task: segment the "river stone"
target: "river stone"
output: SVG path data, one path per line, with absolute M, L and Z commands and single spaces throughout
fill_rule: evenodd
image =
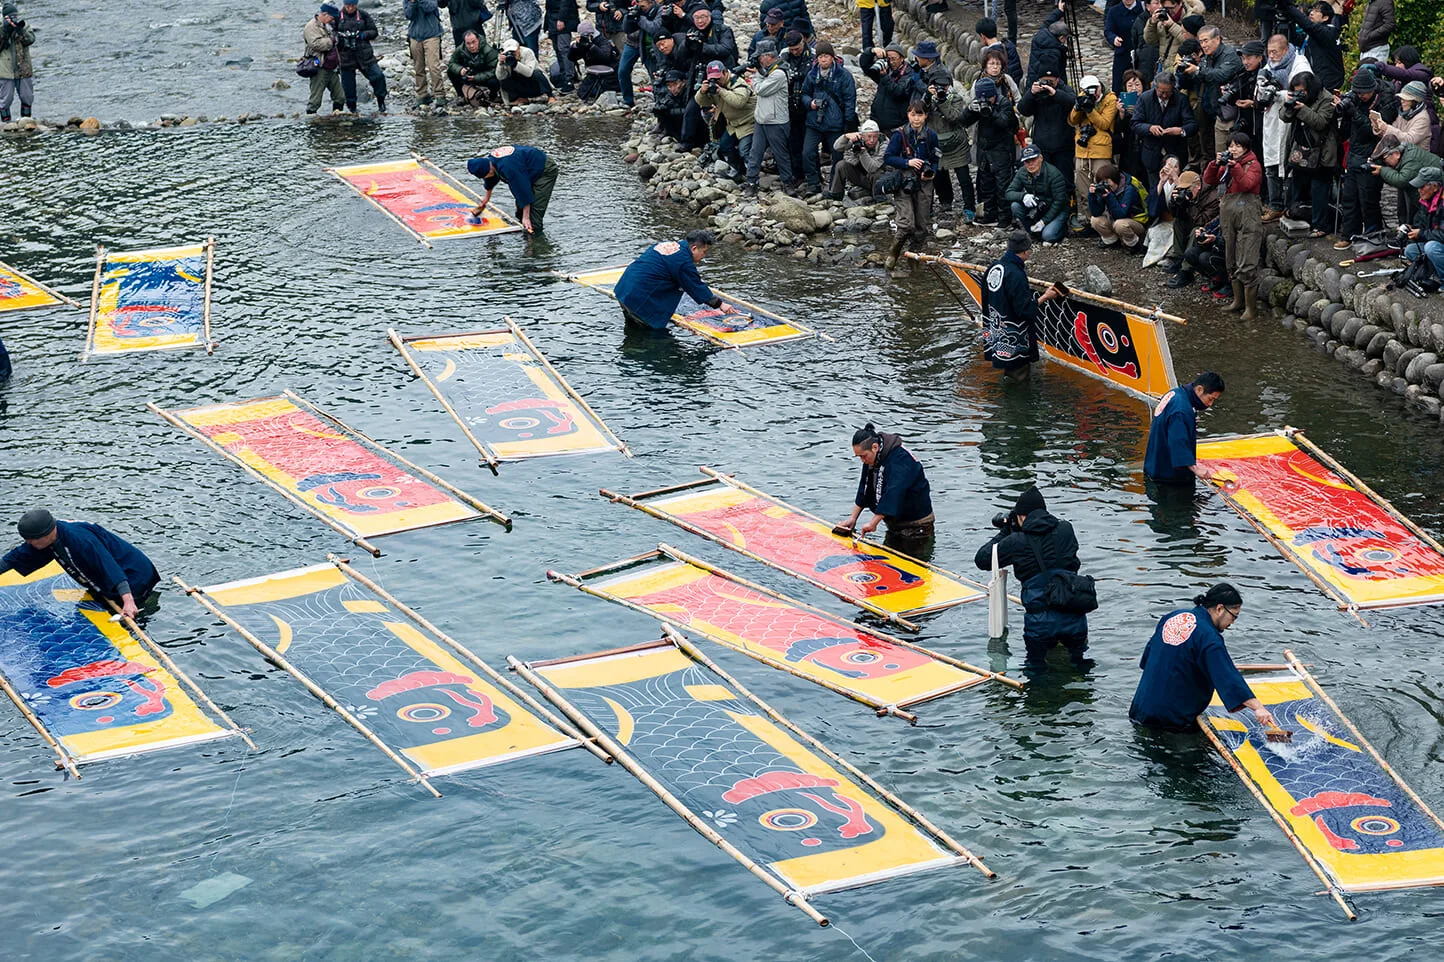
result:
M 1322 346 L 1329 338 L 1329 332 L 1321 328 L 1315 327 L 1309 327 L 1305 333 L 1306 337 L 1317 346 Z
M 1340 341 L 1350 344 L 1353 344 L 1359 332 L 1363 328 L 1364 324 L 1362 319 L 1355 316 L 1344 322 L 1337 335 Z
M 1333 318 L 1343 311 L 1348 310 L 1344 305 L 1336 303 L 1330 303 L 1320 312 L 1319 324 L 1328 328 Z
M 1301 318 L 1293 318 L 1287 325 L 1296 332 L 1302 332 L 1308 329 L 1310 326 L 1306 320 Z
M 726 198 L 726 193 L 714 186 L 705 186 L 694 192 L 693 198 L 701 204 L 709 204 Z
M 1321 273 L 1319 281 L 1326 295 L 1333 301 L 1338 301 L 1341 295 L 1340 286 L 1340 274 L 1338 268 L 1328 267 Z
M 1444 353 L 1444 324 L 1434 323 L 1430 323 L 1430 329 L 1433 342 L 1431 348 L 1437 352 Z
M 1323 309 L 1332 303 L 1325 297 L 1320 297 L 1310 303 L 1307 310 L 1307 314 L 1308 318 L 1311 323 L 1320 323 Z
M 1326 353 L 1330 356 L 1335 355 L 1340 346 L 1339 342 L 1331 339 L 1327 341 L 1324 348 Z
M 811 233 L 816 227 L 813 213 L 806 203 L 798 199 L 783 195 L 775 198 L 767 207 L 765 211 L 766 215 L 779 222 L 795 233 Z
M 1438 363 L 1438 354 L 1421 350 L 1421 353 L 1413 358 L 1408 364 L 1404 372 L 1405 378 L 1412 384 L 1420 384 L 1424 382 L 1424 373 L 1427 368 Z
M 1377 358 L 1373 358 L 1366 361 L 1360 368 L 1360 372 L 1366 376 L 1375 378 L 1382 369 L 1382 361 Z
M 1356 316 L 1353 312 L 1346 307 L 1340 306 L 1338 311 L 1329 316 L 1328 322 L 1321 325 L 1331 333 L 1335 337 L 1339 336 L 1345 323 Z
M 1405 339 L 1411 344 L 1421 347 L 1425 347 L 1421 337 L 1420 327 L 1416 319 L 1407 319 L 1405 326 Z M 1406 317 L 1412 315 L 1412 312 L 1407 312 Z
M 1365 313 L 1370 321 L 1381 324 L 1390 324 L 1389 300 L 1386 294 L 1372 294 L 1367 301 Z
M 1400 341 L 1391 339 L 1385 347 L 1381 356 L 1384 362 L 1391 370 L 1395 368 L 1401 356 L 1408 348 Z
M 816 229 L 820 231 L 828 229 L 832 223 L 832 215 L 829 211 L 823 210 L 814 210 L 811 215 L 815 225 Z
M 1288 281 L 1284 281 L 1274 286 L 1267 301 L 1274 307 L 1280 309 L 1285 309 L 1289 299 L 1294 289 L 1294 285 Z
M 1426 412 L 1435 416 L 1439 415 L 1444 406 L 1438 398 L 1427 395 L 1423 395 L 1417 400 L 1417 405 Z
M 1354 287 L 1358 285 L 1359 281 L 1358 277 L 1351 273 L 1345 273 L 1340 277 L 1339 286 L 1339 300 L 1346 301 Z
M 1404 396 L 1408 389 L 1409 385 L 1406 379 L 1400 376 L 1395 376 L 1390 381 L 1388 387 L 1392 392 L 1399 396 Z
M 1375 376 L 1376 383 L 1380 388 L 1389 389 L 1394 376 L 1387 368 L 1383 368 Z
M 1304 286 L 1301 284 L 1297 284 L 1291 290 L 1285 303 L 1285 309 L 1290 312 L 1296 312 L 1298 303 L 1300 296 L 1304 291 Z
M 1301 281 L 1303 280 L 1303 269 L 1308 258 L 1308 252 L 1306 248 L 1291 255 L 1289 262 L 1289 272 L 1292 276 Z
M 1113 292 L 1113 286 L 1108 276 L 1101 268 L 1094 264 L 1088 264 L 1083 271 L 1083 283 L 1079 286 L 1085 291 L 1103 296 L 1111 296 Z
M 1377 331 L 1365 347 L 1365 353 L 1371 358 L 1382 359 L 1384 355 L 1387 345 L 1392 342 L 1392 338 L 1389 332 L 1385 331 Z
M 1444 382 L 1444 363 L 1434 363 L 1427 366 L 1423 371 L 1423 383 L 1432 390 L 1437 390 Z
M 1374 337 L 1381 332 L 1377 326 L 1365 324 L 1358 329 L 1351 341 L 1355 347 L 1362 349 L 1366 349 Z
M 1310 256 L 1305 262 L 1304 269 L 1304 281 L 1311 287 L 1319 287 L 1319 275 L 1324 267 L 1323 263 Z
M 1407 320 L 1405 316 L 1403 304 L 1396 300 L 1388 304 L 1388 316 L 1393 325 L 1396 332 L 1403 333 L 1407 331 Z
M 1393 370 L 1402 377 L 1407 369 L 1409 364 L 1417 357 L 1424 353 L 1421 348 L 1413 347 L 1403 351 L 1393 366 Z

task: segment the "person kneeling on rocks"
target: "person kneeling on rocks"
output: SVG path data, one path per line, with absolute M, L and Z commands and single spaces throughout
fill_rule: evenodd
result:
M 605 91 L 620 91 L 617 69 L 621 54 L 608 37 L 597 32 L 594 24 L 587 22 L 580 25 L 577 40 L 570 48 L 567 55 L 571 61 L 578 62 L 574 72 L 585 75 L 577 89 L 578 99 L 584 103 L 594 103 Z
M 1147 216 L 1142 188 L 1137 179 L 1121 172 L 1117 166 L 1110 163 L 1098 167 L 1088 198 L 1091 225 L 1100 236 L 1102 246 L 1112 246 L 1122 241 L 1123 248 L 1130 253 L 1142 253 L 1144 249 L 1143 239 L 1146 232 Z
M 1011 207 L 1012 216 L 1018 227 L 1040 236 L 1045 244 L 1057 244 L 1062 238 L 1067 226 L 1068 210 L 1071 191 L 1063 174 L 1043 159 L 1041 151 L 1031 143 L 1022 152 L 1022 166 L 1015 174 L 1005 196 Z
M 496 99 L 500 92 L 500 83 L 496 77 L 499 52 L 484 36 L 473 30 L 468 30 L 464 35 L 462 44 L 455 49 L 448 62 L 448 77 L 457 94 L 468 106 L 481 107 Z
M 1409 241 L 1402 256 L 1411 264 L 1423 256 L 1431 265 L 1439 283 L 1444 284 L 1444 195 L 1441 191 L 1441 186 L 1444 182 L 1444 169 L 1429 166 L 1409 183 L 1418 190 L 1418 206 L 1406 236 Z
M 868 198 L 876 195 L 876 186 L 883 171 L 887 146 L 882 142 L 878 125 L 872 119 L 864 122 L 858 132 L 845 133 L 838 137 L 833 145 L 834 152 L 841 154 L 841 159 L 833 166 L 830 186 L 824 197 L 829 200 L 841 200 L 843 185 L 852 185 L 863 190 Z
M 894 267 L 910 237 L 921 246 L 930 228 L 935 175 L 940 161 L 937 134 L 926 126 L 928 112 L 924 101 L 914 100 L 907 109 L 908 124 L 893 132 L 885 154 L 885 165 L 902 173 L 894 192 L 894 216 L 897 234 L 885 263 L 888 270 Z
M 682 138 L 683 120 L 688 104 L 691 99 L 687 91 L 687 76 L 683 71 L 669 70 L 664 76 L 662 85 L 654 87 L 652 112 L 658 123 L 658 132 L 679 142 L 679 147 L 684 150 L 703 145 L 699 143 L 684 143 Z
M 525 104 L 535 98 L 546 98 L 549 102 L 555 100 L 552 87 L 538 61 L 536 54 L 528 47 L 521 46 L 515 38 L 504 41 L 496 70 L 496 74 L 503 100 L 509 104 Z

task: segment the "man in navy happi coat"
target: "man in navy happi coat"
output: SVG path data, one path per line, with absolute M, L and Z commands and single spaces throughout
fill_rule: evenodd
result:
M 472 214 L 481 217 L 499 180 L 505 182 L 514 197 L 517 216 L 528 233 L 542 231 L 545 213 L 558 176 L 558 168 L 545 152 L 537 148 L 524 145 L 509 145 L 496 148 L 489 153 L 468 161 L 467 168 L 472 175 L 483 180 L 486 190 L 485 198 Z
M 25 543 L 6 553 L 0 560 L 0 574 L 12 569 L 26 576 L 54 561 L 82 587 L 119 605 L 126 616 L 134 618 L 139 612 L 138 600 L 143 602 L 154 589 L 160 577 L 154 565 L 138 548 L 94 523 L 58 521 L 46 509 L 33 509 L 22 516 L 17 527 Z
M 1038 360 L 1038 303 L 1058 297 L 1056 284 L 1040 296 L 1034 294 L 1029 284 L 1026 264 L 1031 248 L 1031 239 L 1025 230 L 1015 230 L 1009 235 L 1005 253 L 988 268 L 981 285 L 984 334 L 984 356 L 997 368 L 1002 369 L 1007 377 L 1025 378 L 1029 376 L 1031 363 Z
M 700 305 L 726 310 L 731 308 L 702 281 L 697 266 L 716 240 L 710 231 L 696 230 L 689 233 L 683 241 L 666 241 L 653 245 L 628 266 L 615 286 L 614 294 L 621 305 L 626 320 L 656 329 L 666 329 L 684 294 Z
M 1196 464 L 1197 411 L 1209 408 L 1224 391 L 1224 380 L 1214 372 L 1205 372 L 1192 382 L 1175 388 L 1163 397 L 1154 410 L 1148 437 L 1144 465 L 1145 476 L 1155 481 L 1170 482 L 1191 482 L 1195 476 L 1207 480 L 1214 475 L 1213 469 Z

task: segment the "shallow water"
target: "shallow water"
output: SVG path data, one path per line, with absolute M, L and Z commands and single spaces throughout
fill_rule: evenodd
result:
M 993 516 L 1035 477 L 1056 513 L 1073 521 L 1106 604 L 1091 620 L 1093 668 L 1080 674 L 1057 662 L 1022 694 L 977 689 L 925 706 L 915 729 L 723 650 L 711 650 L 722 666 L 978 851 L 1001 878 L 955 869 L 820 898 L 819 905 L 875 959 L 1188 959 L 1245 957 L 1400 958 L 1434 944 L 1440 897 L 1429 890 L 1358 897 L 1362 920 L 1350 926 L 1247 789 L 1195 739 L 1140 738 L 1125 719 L 1139 652 L 1159 615 L 1218 579 L 1237 583 L 1248 604 L 1229 641 L 1238 660 L 1275 660 L 1291 646 L 1423 798 L 1442 802 L 1438 609 L 1372 614 L 1368 630 L 1345 617 L 1216 498 L 1170 513 L 1148 502 L 1140 478 L 1147 410 L 1130 398 L 1054 367 L 1025 387 L 1004 389 L 978 358 L 974 332 L 930 273 L 888 283 L 879 272 L 820 273 L 722 248 L 703 267 L 708 279 L 815 324 L 838 339 L 723 354 L 689 336 L 625 337 L 611 300 L 545 275 L 620 262 L 683 225 L 674 211 L 647 202 L 614 148 L 626 126 L 600 121 L 392 121 L 341 128 L 289 122 L 0 143 L 6 193 L 0 256 L 85 299 L 97 242 L 120 250 L 216 235 L 215 354 L 177 353 L 78 362 L 86 318 L 74 310 L 31 311 L 3 319 L 17 374 L 3 389 L 1 492 L 11 514 L 36 503 L 111 526 L 145 547 L 163 571 L 201 585 L 303 566 L 340 552 L 493 664 L 599 650 L 655 637 L 656 623 L 544 580 L 547 567 L 578 570 L 671 541 L 748 577 L 842 613 L 836 600 L 596 496 L 599 486 L 632 491 L 690 479 L 709 463 L 826 515 L 844 516 L 856 478 L 846 439 L 866 419 L 903 433 L 928 467 L 940 522 L 936 561 L 965 571 Z M 865 958 L 840 931 L 820 930 L 675 818 L 636 780 L 575 750 L 436 781 L 446 797 L 432 800 L 336 717 L 171 587 L 151 631 L 262 746 L 254 755 L 231 743 L 96 765 L 77 783 L 50 771 L 50 752 L 13 709 L 0 704 L 0 819 L 6 827 L 0 928 L 4 959 L 819 959 Z M 511 534 L 484 522 L 389 536 L 375 561 L 144 410 L 146 399 L 170 406 L 260 395 L 289 387 L 516 518 Z M 1203 423 L 1211 435 L 1297 425 L 1427 528 L 1444 528 L 1441 432 L 1274 325 L 1201 316 L 1170 333 L 1178 373 L 1217 368 L 1230 390 Z M 383 338 L 388 326 L 410 333 L 490 323 L 510 313 L 638 455 L 529 461 L 492 475 Z M 527 137 L 556 153 L 564 170 L 543 239 L 500 238 L 421 247 L 322 171 L 327 165 L 424 153 L 455 172 L 479 145 Z M 926 618 L 922 641 L 978 663 L 989 659 L 985 610 L 974 604 Z M 200 909 L 181 894 L 230 873 L 251 883 Z

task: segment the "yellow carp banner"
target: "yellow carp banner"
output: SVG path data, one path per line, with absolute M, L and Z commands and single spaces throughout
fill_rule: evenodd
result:
M 646 559 L 635 559 L 572 578 L 550 574 L 587 591 L 645 613 L 857 700 L 881 712 L 917 705 L 988 681 L 988 676 L 967 670 L 951 659 L 861 627 L 773 593 L 664 547 Z M 614 568 L 623 568 L 619 574 L 604 574 Z
M 423 480 L 422 470 L 287 391 L 284 395 L 168 412 L 151 405 L 152 410 L 249 471 L 255 477 L 357 541 L 369 537 L 489 516 L 507 525 L 508 519 L 428 472 Z
M 1217 697 L 1198 721 L 1243 777 L 1260 791 L 1277 820 L 1291 831 L 1317 866 L 1341 891 L 1358 892 L 1444 884 L 1444 826 L 1326 697 L 1311 676 L 1299 671 L 1248 680 L 1253 692 L 1274 715 L 1279 726 L 1293 733 L 1290 743 L 1272 743 L 1249 711 L 1229 714 Z
M 0 312 L 15 311 L 65 302 L 65 298 L 33 278 L 0 261 Z
M 415 156 L 406 160 L 328 168 L 330 172 L 379 209 L 419 241 L 429 247 L 429 241 L 463 238 L 520 231 L 521 225 L 494 206 L 488 206 L 479 221 L 472 221 L 471 212 L 482 202 L 480 197 L 425 158 Z
M 1222 473 L 1214 479 L 1226 501 L 1343 607 L 1376 608 L 1444 602 L 1444 552 L 1438 543 L 1297 431 L 1289 427 L 1274 433 L 1198 443 L 1196 460 Z
M 674 323 L 722 347 L 735 348 L 777 343 L 817 336 L 816 331 L 713 287 L 712 292 L 731 306 L 730 310 L 716 309 L 697 303 L 684 293 L 673 317 Z M 562 276 L 572 282 L 599 290 L 615 298 L 615 287 L 626 268 L 616 267 Z
M 503 329 L 431 336 L 400 337 L 393 331 L 388 334 L 409 365 L 472 441 L 488 463 L 549 455 L 576 454 L 627 449 L 508 317 Z
M 549 727 L 508 694 L 458 657 L 458 652 L 352 576 L 343 564 L 327 564 L 199 589 L 209 608 L 245 636 L 282 656 L 287 670 L 313 682 L 387 745 L 416 764 L 424 777 L 449 774 L 575 746 L 577 741 Z
M 658 784 L 765 872 L 801 896 L 871 884 L 904 875 L 966 862 L 896 809 L 807 746 L 720 675 L 667 641 L 621 651 L 533 665 L 527 669 L 553 688 L 546 694 L 572 716 L 582 716 L 624 748 L 633 764 Z
M 86 354 L 109 354 L 196 347 L 211 349 L 209 329 L 210 297 L 214 244 L 210 239 L 201 244 L 130 252 L 107 252 L 103 247 L 98 250 Z
M 831 524 L 730 477 L 704 467 L 709 480 L 628 496 L 603 490 L 603 495 L 667 521 L 802 580 L 890 621 L 915 629 L 901 616 L 935 611 L 985 597 L 985 587 L 874 542 L 833 533 Z
M 7 693 L 29 712 L 28 718 L 53 744 L 65 765 L 144 753 L 235 736 L 240 731 L 218 726 L 202 711 L 148 649 L 121 624 L 109 621 L 109 612 L 53 563 L 25 578 L 12 571 L 0 575 L 0 667 Z

